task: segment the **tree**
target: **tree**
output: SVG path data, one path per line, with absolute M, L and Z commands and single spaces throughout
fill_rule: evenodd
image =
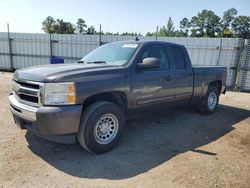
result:
M 66 34 L 74 34 L 76 29 L 74 25 L 72 23 L 68 22 L 64 22 L 63 25 L 64 26 L 63 29 L 64 27 L 63 33 Z
M 53 18 L 54 17 L 49 16 L 47 17 L 46 18 L 42 23 L 42 30 L 46 33 L 52 33 L 56 32 L 54 30 L 54 26 L 56 22 Z
M 87 27 L 86 23 L 83 19 L 79 18 L 77 21 L 76 26 L 78 34 L 81 34 L 86 33 L 86 29 Z
M 231 8 L 229 9 L 223 13 L 223 17 L 221 23 L 221 32 L 220 36 L 222 37 L 226 36 L 224 37 L 231 37 L 233 34 L 231 30 L 231 25 L 237 14 L 237 10 L 235 8 Z
M 154 32 L 148 32 L 147 31 L 146 36 L 153 36 L 154 34 Z
M 108 31 L 108 32 L 105 33 L 105 35 L 114 35 L 114 33 Z
M 55 24 L 54 25 L 54 29 L 55 33 L 60 34 L 74 34 L 75 30 L 75 29 L 74 25 L 69 22 L 64 22 L 63 19 L 57 19 Z
M 204 9 L 201 13 L 200 11 L 197 16 L 192 17 L 190 24 L 192 29 L 191 30 L 191 36 L 196 37 L 216 37 L 220 31 L 220 26 L 219 28 L 220 21 L 220 17 L 216 15 L 213 11 Z
M 160 29 L 159 35 L 162 36 L 172 37 L 175 36 L 175 30 L 173 26 L 173 22 L 170 16 L 169 18 L 166 26 L 164 26 L 161 28 Z
M 250 17 L 248 16 L 239 16 L 235 18 L 232 23 L 232 28 L 236 36 L 237 37 L 246 38 L 250 38 Z
M 209 15 L 207 19 L 206 32 L 206 36 L 209 37 L 217 37 L 220 32 L 220 22 L 221 18 L 214 13 L 213 11 L 209 11 L 208 15 Z
M 45 33 L 49 33 L 64 34 L 74 34 L 75 29 L 74 25 L 69 22 L 65 22 L 61 19 L 54 20 L 51 16 L 48 16 L 42 23 L 42 31 L 43 29 Z
M 141 33 L 138 33 L 134 32 L 136 33 L 132 32 L 126 32 L 119 34 L 122 36 L 141 36 Z
M 176 30 L 175 32 L 175 36 L 178 37 L 188 37 L 188 33 L 184 32 L 181 30 Z
M 189 22 L 188 18 L 183 18 L 180 22 L 180 31 L 176 32 L 183 37 L 187 37 L 188 35 L 189 30 L 190 26 L 190 22 Z
M 89 35 L 96 34 L 97 33 L 94 27 L 95 26 L 90 26 L 89 28 L 88 26 L 87 33 L 87 34 L 91 34 Z

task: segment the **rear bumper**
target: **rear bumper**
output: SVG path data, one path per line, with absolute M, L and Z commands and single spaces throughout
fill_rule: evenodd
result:
M 75 141 L 75 136 L 79 128 L 82 110 L 82 105 L 62 106 L 48 106 L 34 107 L 21 103 L 15 98 L 12 93 L 9 97 L 10 105 L 10 109 L 14 117 L 15 123 L 21 127 L 21 128 L 26 129 L 38 136 L 51 140 L 59 142 L 67 143 L 71 143 Z

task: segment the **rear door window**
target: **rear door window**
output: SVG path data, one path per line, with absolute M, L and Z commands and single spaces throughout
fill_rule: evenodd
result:
M 174 62 L 175 69 L 184 69 L 186 68 L 186 64 L 184 55 L 181 48 L 176 46 L 172 46 L 170 47 Z

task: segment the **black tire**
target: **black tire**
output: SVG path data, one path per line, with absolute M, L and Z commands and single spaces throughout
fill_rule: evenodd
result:
M 202 113 L 206 114 L 210 114 L 216 111 L 218 107 L 219 99 L 219 95 L 218 88 L 214 86 L 209 86 L 208 89 L 206 96 L 196 105 L 196 108 Z M 211 100 L 211 95 L 215 96 L 215 100 L 212 104 L 214 105 L 211 105 L 211 102 L 208 101 Z
M 115 145 L 121 136 L 122 131 L 125 123 L 124 118 L 124 114 L 120 108 L 116 105 L 110 102 L 101 101 L 95 103 L 91 105 L 84 111 L 82 115 L 80 127 L 77 136 L 79 142 L 82 147 L 91 152 L 98 154 L 107 152 L 111 150 Z M 112 133 L 112 123 L 119 126 Z M 106 127 L 106 135 L 101 131 L 102 127 Z M 106 139 L 110 139 L 110 141 L 106 143 L 102 143 Z M 116 122 L 111 122 L 113 117 L 113 120 Z M 106 119 L 110 117 L 111 119 Z M 107 136 L 110 135 L 110 137 Z M 112 134 L 112 139 L 111 137 Z

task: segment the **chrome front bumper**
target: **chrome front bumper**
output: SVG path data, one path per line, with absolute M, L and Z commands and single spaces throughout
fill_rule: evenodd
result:
M 24 119 L 28 120 L 32 122 L 37 120 L 36 114 L 38 110 L 38 108 L 36 107 L 30 106 L 19 102 L 14 96 L 14 94 L 10 94 L 9 97 L 10 105 L 10 109 L 12 112 L 14 114 Z
M 36 107 L 21 103 L 12 93 L 9 96 L 10 105 L 10 109 L 13 115 L 16 124 L 22 129 L 26 129 L 40 135 L 63 135 L 74 134 L 74 135 L 78 132 L 79 128 L 82 111 L 82 105 L 58 106 L 44 106 Z

